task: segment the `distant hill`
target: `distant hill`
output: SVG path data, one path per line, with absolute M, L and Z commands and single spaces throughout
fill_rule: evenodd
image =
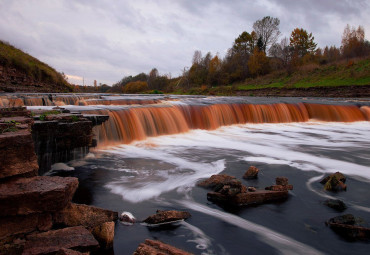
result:
M 24 52 L 7 43 L 0 40 L 0 92 L 72 92 L 73 90 L 72 86 L 66 81 L 61 73 L 59 73 L 53 68 Z

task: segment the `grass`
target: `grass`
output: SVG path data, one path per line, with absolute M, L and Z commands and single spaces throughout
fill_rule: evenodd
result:
M 360 59 L 348 61 L 342 61 L 337 63 L 333 63 L 321 66 L 316 64 L 311 64 L 297 68 L 293 73 L 289 74 L 286 72 L 277 71 L 270 74 L 252 79 L 248 79 L 242 84 L 235 86 L 237 90 L 247 90 L 271 88 L 298 88 L 321 87 L 348 86 L 356 85 L 360 86 L 365 85 L 370 85 L 370 58 Z
M 5 67 L 15 68 L 31 77 L 35 80 L 41 82 L 58 85 L 60 87 L 60 91 L 66 92 L 70 92 L 73 90 L 70 84 L 65 80 L 63 76 L 54 69 L 41 61 L 7 43 L 0 40 L 0 65 L 7 66 Z

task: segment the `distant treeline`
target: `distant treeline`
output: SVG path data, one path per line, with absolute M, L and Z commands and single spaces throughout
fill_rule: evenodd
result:
M 203 55 L 201 51 L 194 51 L 191 68 L 184 68 L 182 75 L 176 78 L 172 78 L 167 75 L 160 75 L 157 69 L 153 68 L 148 74 L 142 73 L 135 76 L 127 76 L 104 92 L 131 93 L 139 93 L 184 92 L 197 86 L 202 88 L 224 86 L 237 83 L 241 84 L 247 79 L 251 79 L 269 74 L 273 72 L 285 72 L 289 75 L 302 66 L 313 64 L 324 65 L 345 60 L 349 61 L 353 58 L 370 56 L 370 42 L 365 39 L 365 33 L 362 25 L 357 28 L 347 25 L 343 31 L 341 47 L 327 46 L 323 48 L 318 48 L 313 34 L 302 28 L 295 28 L 291 33 L 289 38 L 285 37 L 279 41 L 281 34 L 279 29 L 280 19 L 267 16 L 253 23 L 253 32 L 244 31 L 235 39 L 232 46 L 227 52 L 226 56 L 222 59 L 218 54 L 213 55 L 209 52 Z

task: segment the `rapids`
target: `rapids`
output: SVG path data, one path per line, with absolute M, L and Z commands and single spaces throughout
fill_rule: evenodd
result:
M 91 204 L 120 212 L 129 211 L 140 221 L 158 210 L 186 210 L 193 214 L 191 218 L 179 225 L 165 228 L 150 228 L 137 224 L 130 226 L 117 223 L 114 247 L 115 254 L 132 254 L 139 244 L 147 238 L 157 239 L 196 254 L 368 254 L 369 242 L 350 242 L 340 237 L 325 225 L 325 221 L 340 214 L 322 203 L 328 198 L 342 199 L 349 208 L 343 213 L 351 213 L 370 223 L 370 203 L 368 196 L 370 185 L 370 101 L 340 101 L 327 99 L 250 98 L 183 97 L 179 96 L 131 96 L 91 95 L 79 95 L 71 99 L 61 99 L 70 95 L 52 95 L 52 103 L 64 101 L 64 107 L 73 111 L 106 114 L 110 116 L 109 120 L 94 130 L 98 139 L 98 146 L 86 158 L 68 162 L 69 171 L 55 171 L 47 174 L 79 177 L 80 186 L 74 200 L 81 203 Z M 235 176 L 244 184 L 262 189 L 273 184 L 276 176 L 286 176 L 294 187 L 287 201 L 240 208 L 221 207 L 207 201 L 206 196 L 208 191 L 196 186 L 197 181 L 218 173 L 223 173 Z M 347 177 L 348 191 L 339 193 L 326 192 L 318 181 L 325 175 L 337 171 L 344 173 Z M 251 164 L 260 169 L 259 179 L 255 180 L 245 180 L 241 177 Z M 55 106 L 45 104 L 41 106 L 29 105 L 29 109 L 43 108 L 50 109 Z

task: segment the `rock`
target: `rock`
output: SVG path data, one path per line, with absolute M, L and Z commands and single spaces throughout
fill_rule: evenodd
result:
M 98 243 L 93 236 L 86 228 L 80 226 L 78 227 L 73 227 L 50 231 L 31 235 L 27 236 L 27 241 L 24 247 L 23 255 L 44 254 L 56 253 L 57 252 L 64 248 L 76 250 L 81 252 L 94 250 L 98 247 Z
M 340 212 L 342 212 L 347 209 L 347 207 L 341 200 L 329 199 L 325 201 L 324 204 L 331 208 L 332 208 Z
M 85 254 L 86 255 L 90 254 L 89 252 L 87 253 L 82 253 L 74 250 L 63 248 L 59 250 L 56 254 L 57 255 L 81 255 Z
M 250 166 L 246 173 L 244 174 L 243 178 L 246 179 L 254 179 L 258 178 L 258 175 L 259 169 L 254 166 Z
M 152 254 L 165 255 L 191 255 L 191 253 L 189 253 L 164 243 L 157 240 L 152 240 L 146 239 L 145 242 L 140 244 L 137 249 L 133 254 L 134 255 L 148 255 Z
M 355 217 L 351 214 L 347 214 L 347 215 L 338 216 L 330 219 L 325 223 L 333 230 L 338 234 L 347 239 L 352 240 L 366 240 L 370 239 L 370 228 L 365 227 L 357 225 L 356 222 L 357 221 Z
M 163 211 L 157 210 L 156 214 L 150 216 L 144 220 L 145 223 L 150 224 L 157 224 L 169 222 L 186 219 L 190 217 L 191 217 L 190 213 L 182 211 L 168 210 L 170 211 Z
M 276 185 L 280 185 L 284 186 L 288 185 L 288 178 L 284 177 L 277 177 L 276 180 Z
M 293 185 L 271 185 L 273 186 L 266 187 L 265 190 L 280 191 L 284 191 L 291 190 L 293 189 Z
M 136 222 L 136 218 L 129 212 L 122 212 L 122 213 L 119 218 L 119 219 L 123 224 L 128 225 L 132 225 Z
M 214 192 L 215 191 L 227 196 L 234 196 L 239 193 L 248 191 L 247 190 L 247 187 L 241 184 L 241 182 L 235 179 L 228 181 L 226 181 L 222 184 L 219 185 L 214 188 Z
M 345 181 L 346 183 L 346 178 L 342 173 L 338 172 L 335 173 L 326 177 L 322 180 L 321 179 L 320 183 L 325 185 L 324 188 L 325 190 L 332 191 L 337 191 L 346 190 L 347 187 L 346 186 Z
M 102 224 L 102 223 L 114 221 L 118 219 L 118 213 L 108 210 L 92 206 L 87 205 L 70 203 L 62 210 L 55 213 L 53 217 L 56 224 L 60 224 L 64 226 L 77 226 L 81 225 L 88 228 L 95 227 Z
M 115 225 L 113 221 L 109 222 L 106 222 L 94 228 L 92 231 L 93 236 L 94 236 L 99 243 L 101 248 L 105 249 L 109 249 L 113 248 L 113 243 L 115 231 Z
M 51 212 L 59 211 L 65 208 L 71 200 L 78 186 L 78 179 L 71 177 L 60 177 L 36 176 L 38 177 L 27 178 L 11 181 L 7 183 L 0 184 L 0 216 L 25 215 L 34 213 Z
M 47 231 L 51 229 L 53 224 L 51 214 L 32 214 L 28 215 L 22 215 L 16 216 L 0 217 L 0 239 L 3 239 L 7 237 L 12 236 L 19 234 L 23 234 L 30 233 L 34 231 Z
M 256 188 L 254 187 L 248 187 L 247 190 L 249 192 L 255 192 L 256 190 Z
M 221 187 L 225 184 L 224 183 L 234 180 L 238 180 L 233 176 L 231 176 L 223 174 L 219 174 L 217 175 L 212 175 L 210 178 L 199 183 L 198 182 L 198 186 L 204 187 L 207 188 L 216 189 Z
M 7 132 L 0 135 L 0 179 L 8 177 L 19 176 L 27 177 L 36 176 L 38 173 L 38 164 L 36 155 L 34 149 L 34 145 L 32 137 L 30 131 L 23 129 L 15 132 Z
M 217 203 L 234 205 L 235 206 L 240 206 L 254 204 L 261 204 L 269 202 L 283 200 L 288 197 L 288 191 L 273 191 L 261 190 L 257 190 L 253 192 L 240 193 L 233 197 L 229 197 L 217 192 L 209 192 L 207 195 L 207 200 Z

